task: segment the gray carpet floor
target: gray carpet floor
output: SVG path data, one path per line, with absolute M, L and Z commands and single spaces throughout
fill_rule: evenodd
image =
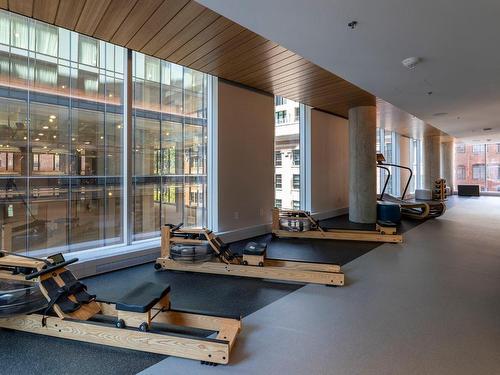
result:
M 230 366 L 202 367 L 198 362 L 170 357 L 142 372 L 143 375 L 166 374 L 290 374 L 420 375 L 425 374 L 454 375 L 469 374 L 500 375 L 500 197 L 482 197 L 478 199 L 453 199 L 450 210 L 441 218 L 424 223 L 407 232 L 402 245 L 384 244 L 344 266 L 348 285 L 341 288 L 327 288 L 315 285 L 307 285 L 246 317 L 243 321 L 243 331 L 233 351 Z

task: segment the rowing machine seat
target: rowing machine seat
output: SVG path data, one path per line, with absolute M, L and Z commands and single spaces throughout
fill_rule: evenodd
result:
M 116 301 L 116 309 L 119 310 L 140 313 L 144 313 L 148 311 L 170 292 L 170 285 L 163 285 L 149 282 L 145 282 L 135 288 Z
M 248 242 L 243 251 L 243 255 L 250 255 L 261 256 L 265 255 L 266 249 L 267 249 L 267 245 L 268 244 L 264 243 Z
M 390 202 L 381 201 L 377 203 L 377 219 L 380 221 L 387 221 L 395 223 L 400 223 L 401 219 L 401 210 L 400 205 Z

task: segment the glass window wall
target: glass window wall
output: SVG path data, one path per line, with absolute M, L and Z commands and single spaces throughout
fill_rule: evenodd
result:
M 124 68 L 126 61 L 126 49 L 50 25 L 0 10 L 0 236 L 2 248 L 34 255 L 59 251 L 66 252 L 126 244 L 127 235 L 123 231 L 123 219 L 127 213 L 123 211 L 124 192 L 133 193 L 133 240 L 158 237 L 161 223 L 184 222 L 186 226 L 206 226 L 207 162 L 207 75 L 137 53 L 133 57 L 133 149 L 127 151 L 124 146 Z M 133 187 L 124 186 L 123 162 L 128 151 L 132 156 Z
M 133 104 L 134 124 L 134 165 L 133 169 L 134 197 L 134 240 L 140 240 L 158 236 L 162 224 L 183 222 L 186 227 L 205 226 L 207 218 L 206 206 L 207 196 L 207 114 L 208 75 L 142 54 L 133 52 L 133 72 L 134 100 Z
M 299 103 L 276 96 L 275 101 L 275 199 L 284 209 L 297 209 L 301 207 L 300 194 L 300 162 L 301 158 L 300 141 L 300 115 L 301 107 Z

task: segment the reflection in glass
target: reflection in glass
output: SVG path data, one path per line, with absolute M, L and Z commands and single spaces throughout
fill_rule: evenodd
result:
M 28 251 L 35 255 L 39 252 L 72 251 L 119 243 L 123 240 L 121 218 L 123 105 L 122 101 L 124 48 L 119 47 L 4 11 L 0 11 L 0 31 L 9 31 L 0 35 L 0 218 L 2 247 L 23 252 Z M 114 59 L 121 60 L 116 65 Z
M 138 240 L 158 236 L 161 224 L 183 222 L 185 226 L 206 226 L 206 128 L 207 124 L 206 113 L 207 75 L 174 64 L 149 57 L 139 53 L 133 53 L 134 109 L 134 232 L 133 239 Z

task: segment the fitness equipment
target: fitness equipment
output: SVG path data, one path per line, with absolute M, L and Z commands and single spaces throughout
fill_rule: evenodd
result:
M 396 224 L 386 221 L 378 221 L 375 230 L 333 229 L 328 229 L 322 228 L 309 212 L 301 210 L 281 210 L 275 207 L 272 212 L 272 232 L 273 236 L 285 238 L 307 238 L 337 240 L 367 241 L 376 242 L 380 242 L 399 243 L 403 242 L 402 234 L 396 234 Z
M 386 171 L 387 175 L 382 191 L 378 199 L 381 201 L 389 201 L 400 205 L 402 215 L 416 219 L 423 219 L 439 217 L 446 211 L 446 206 L 442 200 L 432 200 L 404 199 L 413 175 L 413 172 L 411 168 L 392 163 L 386 163 L 383 154 L 377 152 L 377 167 Z M 402 194 L 400 198 L 385 193 L 387 186 L 391 176 L 390 168 L 387 167 L 393 167 L 403 169 L 409 171 L 410 174 Z
M 27 257 L 1 250 L 0 265 L 2 269 L 0 288 L 0 327 L 60 338 L 185 358 L 200 360 L 204 365 L 228 364 L 231 349 L 241 328 L 240 317 L 222 317 L 172 309 L 169 298 L 170 286 L 146 282 L 114 301 L 100 299 L 88 293 L 86 287 L 66 267 L 79 259 L 65 260 L 61 253 L 46 259 Z M 208 336 L 216 332 L 216 338 L 206 338 L 184 333 L 194 329 L 206 331 Z M 43 303 L 34 307 L 34 302 L 39 300 L 39 291 L 43 297 Z M 11 297 L 12 291 L 16 291 L 16 295 Z M 17 308 L 11 308 L 17 304 Z
M 234 254 L 225 243 L 210 230 L 204 228 L 192 229 L 181 229 L 182 224 L 177 225 L 167 224 L 161 228 L 161 256 L 156 260 L 155 269 L 159 270 L 164 269 L 169 270 L 217 274 L 298 282 L 322 284 L 334 286 L 344 285 L 344 276 L 339 265 L 270 259 L 266 257 L 267 245 L 251 242 L 247 244 L 241 256 Z M 180 246 L 191 248 L 198 245 L 200 250 L 207 245 L 214 251 L 214 257 L 208 261 L 197 262 L 200 254 L 193 253 L 193 262 L 176 261 L 172 250 Z

